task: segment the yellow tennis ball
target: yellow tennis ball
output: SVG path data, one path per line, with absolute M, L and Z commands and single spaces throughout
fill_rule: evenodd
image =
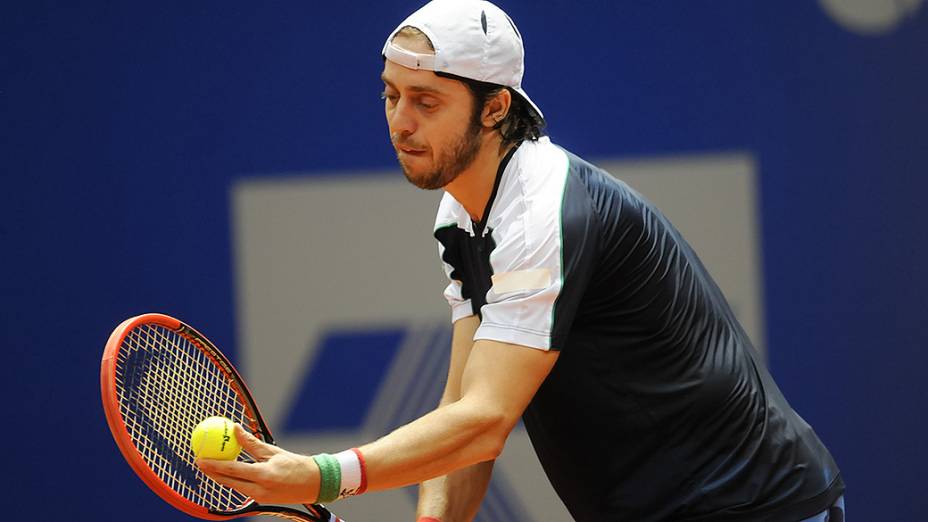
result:
M 208 418 L 199 423 L 193 431 L 191 438 L 191 447 L 196 457 L 224 460 L 235 460 L 241 451 L 241 447 L 234 433 L 234 424 L 230 419 L 216 416 Z

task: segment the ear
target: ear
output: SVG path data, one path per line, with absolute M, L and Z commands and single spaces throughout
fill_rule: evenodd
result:
M 512 99 L 512 95 L 508 89 L 502 88 L 499 93 L 487 101 L 481 115 L 481 124 L 487 128 L 493 128 L 507 116 L 511 107 Z

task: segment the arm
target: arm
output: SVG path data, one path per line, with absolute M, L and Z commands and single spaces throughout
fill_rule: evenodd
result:
M 473 520 L 488 485 L 493 465 L 492 460 L 457 470 L 449 474 L 420 483 L 417 517 L 430 516 L 444 521 Z M 440 408 L 461 399 L 461 381 L 463 370 L 472 348 L 474 335 L 480 323 L 477 316 L 468 316 L 455 322 L 451 347 L 451 357 L 446 385 L 438 408 Z
M 475 342 L 462 371 L 459 399 L 433 411 L 378 440 L 360 448 L 366 460 L 368 491 L 377 491 L 419 483 L 478 463 L 491 461 L 499 455 L 508 435 L 557 360 L 558 352 L 541 350 L 481 339 Z M 261 462 L 255 463 L 198 460 L 201 469 L 214 479 L 262 502 L 275 503 L 302 503 L 315 501 L 319 490 L 319 470 L 312 460 L 260 442 L 245 436 L 242 445 Z
M 475 341 L 464 368 L 461 381 L 461 399 L 436 410 L 361 448 L 368 462 L 368 491 L 374 491 L 414 484 L 470 465 L 495 459 L 499 455 L 510 432 L 556 361 L 558 352 L 546 351 L 487 340 Z
M 471 521 L 476 515 L 490 481 L 494 461 L 486 461 L 457 470 L 447 475 L 424 482 L 420 486 L 420 493 L 417 513 L 418 517 L 431 517 L 446 522 Z

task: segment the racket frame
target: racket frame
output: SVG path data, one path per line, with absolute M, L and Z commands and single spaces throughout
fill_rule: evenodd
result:
M 269 444 L 274 444 L 273 436 L 261 415 L 249 389 L 236 369 L 214 344 L 194 328 L 173 317 L 158 313 L 147 313 L 123 321 L 112 333 L 107 342 L 101 364 L 101 393 L 107 423 L 118 447 L 131 468 L 148 487 L 172 506 L 192 516 L 210 520 L 222 520 L 264 514 L 297 521 L 310 521 L 315 516 L 324 521 L 337 520 L 325 507 L 315 504 L 304 504 L 311 515 L 286 507 L 258 505 L 252 498 L 241 507 L 232 511 L 218 511 L 192 502 L 180 494 L 163 481 L 149 466 L 133 442 L 120 409 L 116 378 L 117 358 L 125 337 L 136 327 L 146 324 L 154 324 L 176 332 L 200 349 L 225 375 L 228 382 L 236 391 L 236 398 L 244 408 L 248 418 L 253 420 L 248 427 L 256 437 Z

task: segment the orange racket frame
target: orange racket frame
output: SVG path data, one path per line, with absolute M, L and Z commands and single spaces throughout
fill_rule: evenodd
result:
M 188 325 L 172 317 L 157 313 L 148 313 L 128 319 L 120 324 L 112 333 L 107 341 L 101 364 L 101 383 L 102 401 L 108 425 L 118 447 L 131 468 L 148 487 L 172 506 L 194 517 L 211 520 L 222 520 L 263 514 L 300 521 L 315 520 L 340 521 L 323 506 L 315 504 L 304 505 L 310 512 L 317 514 L 307 517 L 304 513 L 285 507 L 259 505 L 250 499 L 244 506 L 233 511 L 217 512 L 189 500 L 165 483 L 148 464 L 133 442 L 120 408 L 117 380 L 117 357 L 127 335 L 141 325 L 152 324 L 160 326 L 179 334 L 196 346 L 216 365 L 225 376 L 228 383 L 235 391 L 235 397 L 242 405 L 250 422 L 246 426 L 257 437 L 267 443 L 274 443 L 272 436 L 242 378 L 222 353 L 204 336 Z

